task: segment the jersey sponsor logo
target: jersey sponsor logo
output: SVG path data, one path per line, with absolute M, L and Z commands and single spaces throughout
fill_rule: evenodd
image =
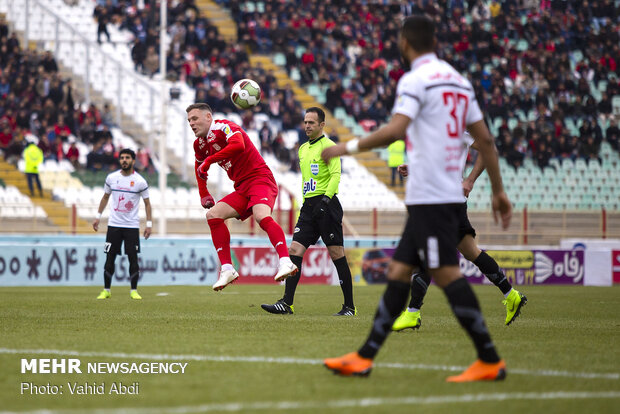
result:
M 300 232 L 300 228 L 299 227 L 295 227 L 294 232 L 295 233 L 296 233 Z
M 133 182 L 135 181 L 131 181 L 130 184 L 131 187 L 133 187 L 135 183 Z
M 315 182 L 312 178 L 308 181 L 304 182 L 303 191 L 303 195 L 304 195 L 309 192 L 312 192 L 316 190 L 316 180 Z
M 311 173 L 316 176 L 319 172 L 319 165 L 314 163 L 310 165 Z
M 224 125 L 224 128 L 223 126 L 222 130 L 226 135 L 227 136 L 228 136 L 233 133 L 232 132 L 231 128 L 227 125 Z
M 203 137 L 199 138 L 198 143 L 200 149 L 203 149 L 206 144 L 206 143 Z
M 223 162 L 225 161 L 219 161 L 218 164 L 226 171 L 228 171 L 232 166 L 232 165 L 231 161 Z
M 213 142 L 216 138 L 215 134 L 213 132 L 209 132 L 207 139 L 208 144 L 209 143 Z
M 216 151 L 220 151 L 221 149 L 221 147 L 217 144 L 213 144 L 213 147 Z

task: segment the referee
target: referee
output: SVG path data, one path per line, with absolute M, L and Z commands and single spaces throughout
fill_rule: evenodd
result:
M 342 226 L 343 212 L 342 207 L 336 195 L 341 177 L 341 162 L 339 157 L 333 158 L 327 165 L 321 158 L 321 152 L 326 148 L 336 144 L 322 133 L 325 126 L 325 112 L 317 107 L 307 108 L 304 120 L 305 131 L 309 141 L 299 147 L 299 157 L 303 183 L 303 196 L 304 200 L 294 232 L 292 244 L 289 249 L 290 258 L 300 271 L 286 280 L 284 297 L 273 304 L 264 304 L 260 306 L 267 312 L 277 314 L 294 314 L 293 303 L 295 292 L 302 270 L 302 258 L 308 247 L 315 244 L 320 236 L 327 248 L 337 270 L 344 299 L 342 309 L 333 316 L 355 316 L 357 312 L 353 301 L 351 273 L 345 255 L 343 244 L 343 230 Z
M 147 182 L 141 175 L 134 171 L 134 167 L 136 155 L 132 149 L 122 149 L 119 154 L 119 160 L 121 169 L 111 173 L 106 178 L 104 188 L 105 193 L 100 202 L 97 215 L 93 223 L 93 230 L 98 231 L 101 215 L 112 195 L 112 200 L 105 246 L 106 260 L 104 268 L 104 288 L 96 299 L 108 299 L 112 296 L 110 291 L 112 278 L 114 274 L 116 256 L 121 253 L 121 246 L 124 242 L 125 253 L 128 257 L 131 288 L 130 299 L 142 300 L 137 291 L 137 286 L 139 275 L 138 253 L 140 253 L 140 245 L 139 234 L 140 220 L 138 214 L 140 197 L 144 200 L 146 215 L 146 227 L 144 233 L 145 240 L 149 238 L 152 229 L 151 208 Z

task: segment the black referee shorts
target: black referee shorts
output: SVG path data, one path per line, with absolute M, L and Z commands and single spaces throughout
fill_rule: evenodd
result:
M 450 204 L 422 205 L 407 206 L 409 216 L 398 246 L 394 254 L 393 259 L 425 270 L 438 268 L 443 266 L 458 265 L 457 245 L 461 240 L 457 238 L 460 225 L 461 210 L 464 204 Z
M 319 222 L 312 217 L 313 208 L 319 203 L 323 195 L 319 195 L 305 200 L 300 211 L 300 215 L 294 230 L 293 241 L 300 243 L 306 248 L 317 243 L 320 236 L 326 246 L 343 246 L 343 229 L 342 225 L 343 213 L 342 207 L 336 195 L 333 196 L 328 206 L 328 212 Z
M 124 241 L 125 250 L 125 254 L 129 255 L 133 253 L 140 253 L 140 247 L 139 228 L 125 228 L 108 226 L 104 251 L 107 254 L 121 254 L 121 246 Z

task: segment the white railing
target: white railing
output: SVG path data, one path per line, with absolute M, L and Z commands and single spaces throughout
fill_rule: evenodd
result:
M 99 45 L 96 41 L 90 40 L 69 21 L 57 12 L 70 7 L 61 0 L 0 0 L 0 10 L 6 12 L 7 20 L 12 23 L 17 30 L 23 32 L 24 40 L 43 42 L 43 46 L 48 50 L 53 50 L 55 58 L 71 68 L 77 75 L 82 76 L 85 85 L 84 94 L 86 103 L 91 101 L 91 88 L 99 92 L 116 106 L 115 120 L 120 126 L 123 113 L 134 120 L 148 135 L 148 146 L 152 153 L 156 148 L 153 140 L 161 134 L 161 99 L 165 100 L 167 111 L 167 127 L 166 140 L 168 148 L 183 160 L 182 176 L 187 180 L 187 164 L 194 165 L 191 150 L 193 136 L 188 126 L 184 108 L 161 94 L 160 80 L 154 80 L 135 72 L 131 58 L 121 51 L 119 46 L 115 49 L 110 44 Z M 96 30 L 96 25 L 90 24 L 87 30 Z M 166 81 L 169 85 L 164 89 L 168 91 L 173 84 Z

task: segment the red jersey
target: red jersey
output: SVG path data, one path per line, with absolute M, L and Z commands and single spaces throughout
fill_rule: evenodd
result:
M 217 162 L 227 173 L 230 179 L 235 183 L 235 187 L 242 181 L 250 177 L 263 176 L 274 176 L 251 140 L 243 129 L 231 121 L 219 119 L 221 120 L 214 120 L 206 137 L 199 137 L 194 142 L 194 148 L 196 160 L 199 164 L 209 156 L 213 155 L 220 151 L 227 146 L 229 138 L 237 134 L 241 134 L 245 147 L 244 151 L 236 154 L 229 158 Z

